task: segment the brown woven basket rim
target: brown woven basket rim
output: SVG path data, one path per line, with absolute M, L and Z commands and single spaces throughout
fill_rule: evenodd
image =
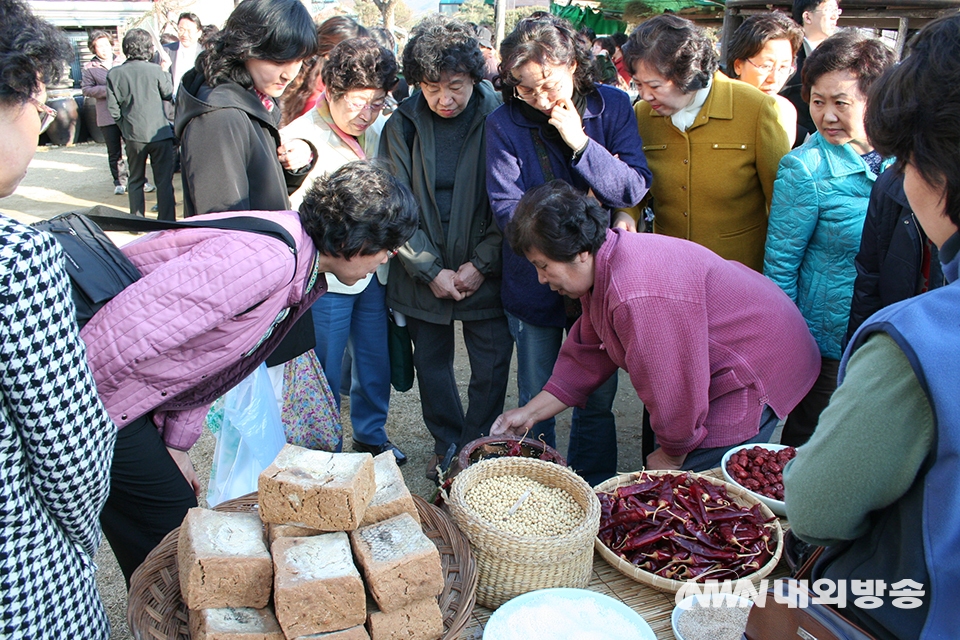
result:
M 469 530 L 476 529 L 495 535 L 506 545 L 512 546 L 535 542 L 563 549 L 572 542 L 577 542 L 592 531 L 594 537 L 599 527 L 600 505 L 593 489 L 583 479 L 570 469 L 551 462 L 531 458 L 513 457 L 504 457 L 483 460 L 473 464 L 459 474 L 454 480 L 447 502 L 456 523 L 469 539 Z M 497 475 L 510 475 L 519 473 L 538 481 L 546 476 L 559 478 L 568 483 L 569 487 L 564 487 L 584 510 L 583 521 L 567 533 L 546 539 L 536 536 L 524 536 L 500 529 L 478 516 L 472 508 L 467 505 L 465 498 L 466 491 L 480 480 Z
M 703 479 L 716 485 L 726 487 L 729 496 L 745 506 L 760 505 L 761 512 L 767 518 L 778 518 L 775 514 L 764 504 L 749 494 L 746 490 L 723 480 L 705 474 L 687 471 L 658 471 L 652 470 L 622 474 L 593 487 L 596 492 L 612 492 L 618 487 L 635 483 L 641 474 L 656 475 L 676 475 L 687 474 L 694 478 Z M 639 568 L 622 558 L 603 544 L 598 536 L 594 542 L 595 548 L 611 566 L 629 578 L 664 592 L 676 593 L 688 582 L 664 578 Z M 778 519 L 773 520 L 776 548 L 772 558 L 755 572 L 738 579 L 756 583 L 768 575 L 776 568 L 783 551 L 783 530 Z
M 130 632 L 136 640 L 190 640 L 187 611 L 182 601 L 177 570 L 177 545 L 179 532 L 179 527 L 167 534 L 132 576 L 128 595 L 127 620 Z M 478 573 L 475 559 L 468 542 L 446 514 L 418 496 L 412 495 L 419 514 L 423 531 L 437 546 L 445 573 L 444 588 L 438 600 L 444 619 L 444 634 L 441 640 L 456 640 L 470 619 L 475 604 Z M 249 512 L 257 510 L 257 494 L 253 493 L 220 504 L 213 510 L 229 512 Z

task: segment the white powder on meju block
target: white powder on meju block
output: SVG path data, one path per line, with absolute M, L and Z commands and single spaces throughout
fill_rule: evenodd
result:
M 285 556 L 290 575 L 297 581 L 323 580 L 340 576 L 358 574 L 352 558 L 349 540 L 345 533 L 338 532 L 300 539 L 302 543 L 288 548 Z
M 545 594 L 512 610 L 508 615 L 492 616 L 485 627 L 483 640 L 552 640 L 575 637 L 579 640 L 644 640 L 644 636 L 635 622 L 619 611 L 593 598 L 579 598 L 555 594 Z
M 231 556 L 262 556 L 266 551 L 261 521 L 256 514 L 241 514 L 210 511 L 205 513 L 206 518 L 200 526 L 203 536 L 195 536 L 195 543 L 199 554 L 204 555 Z

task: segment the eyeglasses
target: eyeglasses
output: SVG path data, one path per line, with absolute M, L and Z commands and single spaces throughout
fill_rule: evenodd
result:
M 834 15 L 838 16 L 841 15 L 843 10 L 837 4 L 833 3 L 822 3 L 813 13 L 819 12 L 828 15 Z
M 788 76 L 793 75 L 796 71 L 796 66 L 792 64 L 790 65 L 783 65 L 776 67 L 769 63 L 759 65 L 748 58 L 744 59 L 755 68 L 766 76 L 773 74 L 777 76 Z
M 40 120 L 40 134 L 45 132 L 57 117 L 57 111 L 50 107 L 40 102 L 33 97 L 28 95 L 27 100 L 36 107 Z
M 556 100 L 563 86 L 563 81 L 556 81 L 556 82 L 545 84 L 540 89 L 536 90 L 521 86 L 515 86 L 515 94 L 517 98 L 525 102 L 536 102 L 542 96 L 546 97 L 550 102 Z
M 367 110 L 368 110 L 372 113 L 380 112 L 386 105 L 386 100 L 382 99 L 372 102 L 355 102 L 344 99 L 344 104 L 349 112 L 357 114 Z

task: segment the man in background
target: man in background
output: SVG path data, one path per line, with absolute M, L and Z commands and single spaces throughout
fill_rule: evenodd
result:
M 798 128 L 795 146 L 801 145 L 809 134 L 815 133 L 816 129 L 809 112 L 809 105 L 801 98 L 802 70 L 806 58 L 824 40 L 836 32 L 839 17 L 842 12 L 838 5 L 838 0 L 794 0 L 792 14 L 794 21 L 801 26 L 804 33 L 803 45 L 797 55 L 795 73 L 787 82 L 780 93 L 796 107 L 798 116 Z

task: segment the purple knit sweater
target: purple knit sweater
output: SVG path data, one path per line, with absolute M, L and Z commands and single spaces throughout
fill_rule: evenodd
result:
M 584 312 L 564 342 L 552 376 L 544 388 L 567 405 L 584 406 L 587 396 L 619 368 L 627 370 L 638 395 L 651 414 L 651 425 L 664 452 L 676 457 L 698 449 L 735 445 L 757 434 L 763 406 L 770 405 L 781 418 L 791 411 L 807 393 L 819 373 L 820 353 L 800 313 L 790 299 L 768 279 L 735 261 L 727 261 L 693 242 L 669 237 L 610 230 L 596 257 L 595 285 L 582 299 Z

